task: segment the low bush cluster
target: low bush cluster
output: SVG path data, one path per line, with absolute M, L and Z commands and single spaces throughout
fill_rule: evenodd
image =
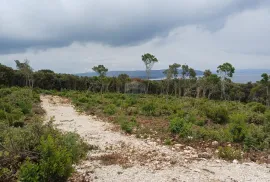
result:
M 39 95 L 32 90 L 21 88 L 5 88 L 0 90 L 0 143 L 0 181 L 13 181 L 17 180 L 22 182 L 37 181 L 45 182 L 49 181 L 53 182 L 60 181 L 65 181 L 71 174 L 73 170 L 72 165 L 76 163 L 85 156 L 88 149 L 88 147 L 75 133 L 62 133 L 53 127 L 52 121 L 45 124 L 42 123 L 41 116 L 36 113 L 33 107 L 37 107 L 39 104 Z M 40 108 L 37 109 L 40 113 Z
M 167 98 L 161 95 L 130 94 L 110 93 L 99 94 L 95 93 L 88 93 L 76 91 L 66 91 L 66 92 L 57 93 L 71 98 L 76 105 L 86 111 L 91 110 L 91 113 L 118 116 L 113 118 L 120 125 L 123 130 L 129 133 L 134 132 L 134 127 L 139 126 L 136 131 L 142 135 L 144 131 L 147 135 L 155 130 L 158 136 L 164 140 L 171 137 L 178 138 L 174 135 L 180 136 L 180 138 L 192 138 L 196 140 L 216 140 L 220 142 L 234 142 L 242 145 L 247 150 L 255 149 L 258 150 L 270 150 L 270 109 L 259 103 L 254 102 L 246 104 L 238 102 L 228 101 L 216 101 L 205 99 L 199 99 L 184 97 L 175 97 L 171 96 Z M 136 125 L 131 121 L 131 117 L 136 117 Z M 4 117 L 1 112 L 0 117 Z M 80 101 L 81 97 L 84 99 Z

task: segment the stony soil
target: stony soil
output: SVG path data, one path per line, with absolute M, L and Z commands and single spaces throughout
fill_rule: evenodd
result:
M 88 155 L 87 160 L 83 161 L 80 165 L 76 166 L 76 172 L 70 181 L 81 181 L 112 182 L 117 181 L 126 182 L 144 182 L 189 181 L 247 181 L 257 182 L 270 181 L 270 169 L 267 164 L 245 163 L 239 163 L 235 161 L 232 163 L 215 158 L 211 152 L 205 153 L 201 153 L 189 146 L 178 144 L 171 146 L 161 146 L 158 141 L 154 141 L 150 138 L 146 139 L 139 139 L 134 136 L 127 135 L 119 131 L 115 131 L 115 126 L 107 122 L 102 121 L 94 116 L 89 116 L 77 112 L 67 99 L 53 96 L 41 96 L 42 106 L 46 111 L 46 117 L 47 121 L 54 116 L 56 127 L 64 131 L 69 131 L 76 132 L 88 142 L 93 148 Z

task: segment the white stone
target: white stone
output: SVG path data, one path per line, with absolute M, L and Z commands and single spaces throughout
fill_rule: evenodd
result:
M 220 144 L 216 141 L 213 141 L 212 144 L 212 146 L 216 146 L 215 147 L 219 145 Z

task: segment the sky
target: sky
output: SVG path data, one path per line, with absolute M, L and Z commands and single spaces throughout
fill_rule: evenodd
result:
M 141 0 L 48 0 L 44 1 L 30 0 L 0 0 L 0 63 L 10 66 L 15 67 L 15 60 L 30 60 L 30 64 L 35 70 L 44 69 L 50 69 L 56 72 L 65 73 L 81 73 L 91 71 L 93 66 L 102 64 L 110 70 L 144 70 L 145 67 L 140 57 L 145 53 L 150 53 L 156 56 L 159 61 L 152 69 L 165 69 L 172 63 L 187 64 L 197 70 L 211 69 L 215 70 L 217 66 L 225 62 L 229 62 L 237 69 L 264 68 L 270 68 L 270 0 L 264 0 Z

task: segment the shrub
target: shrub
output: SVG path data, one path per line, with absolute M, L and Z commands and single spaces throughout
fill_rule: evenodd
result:
M 33 163 L 28 160 L 22 164 L 20 168 L 19 177 L 17 178 L 19 178 L 21 182 L 38 182 L 40 181 L 39 174 L 39 169 L 38 165 Z
M 187 136 L 190 135 L 191 131 L 192 124 L 187 122 L 184 118 L 183 118 L 175 117 L 177 118 L 173 118 L 170 122 L 169 128 L 171 132 L 171 133 L 176 134 L 180 134 L 178 135 L 185 137 L 183 136 Z
M 248 118 L 247 119 L 249 123 L 260 124 L 264 124 L 264 123 L 266 119 L 265 115 L 261 113 L 251 112 L 248 114 Z
M 50 182 L 66 181 L 67 179 L 71 174 L 73 170 L 72 163 L 72 153 L 64 146 L 59 146 L 55 138 L 50 135 L 49 134 L 47 138 L 43 137 L 41 140 L 41 144 L 39 148 L 39 149 L 41 156 L 41 160 L 39 164 L 39 172 L 40 180 L 43 181 L 52 181 Z
M 265 137 L 266 139 L 266 133 L 263 131 L 263 127 L 254 125 L 252 125 L 251 124 L 250 129 L 244 140 L 244 146 L 245 150 L 255 149 L 256 150 L 261 150 L 269 148 L 269 144 L 265 143 L 266 142 Z
M 107 115 L 111 115 L 115 114 L 117 109 L 115 105 L 113 104 L 111 104 L 107 106 L 104 108 L 104 113 L 109 114 Z
M 127 133 L 132 133 L 133 129 L 137 124 L 137 122 L 135 118 L 133 118 L 135 117 L 131 118 L 130 122 L 125 116 L 120 116 L 118 119 L 118 123 L 120 123 L 121 129 Z
M 230 132 L 232 135 L 234 143 L 235 142 L 242 142 L 245 138 L 247 134 L 247 126 L 246 121 L 247 119 L 245 115 L 243 114 L 235 114 L 230 117 L 230 124 L 229 126 Z
M 240 160 L 242 158 L 241 151 L 228 146 L 224 147 L 219 147 L 218 150 L 218 156 L 223 159 L 231 161 L 235 159 Z
M 227 123 L 229 120 L 229 114 L 227 109 L 223 106 L 217 106 L 215 107 L 210 107 L 206 109 L 206 116 L 212 120 L 213 120 L 214 123 L 221 124 Z
M 0 111 L 0 120 L 5 120 L 6 118 L 7 120 L 6 115 L 5 111 L 1 110 Z
M 266 110 L 266 106 L 260 103 L 255 102 L 251 102 L 246 105 L 251 108 L 251 110 L 255 112 L 264 113 Z
M 153 102 L 149 103 L 146 103 L 142 108 L 142 109 L 145 114 L 149 116 L 154 114 L 154 113 L 156 109 L 156 108 Z
M 86 103 L 90 101 L 89 100 L 86 96 L 82 96 L 78 98 L 78 101 L 82 103 Z

